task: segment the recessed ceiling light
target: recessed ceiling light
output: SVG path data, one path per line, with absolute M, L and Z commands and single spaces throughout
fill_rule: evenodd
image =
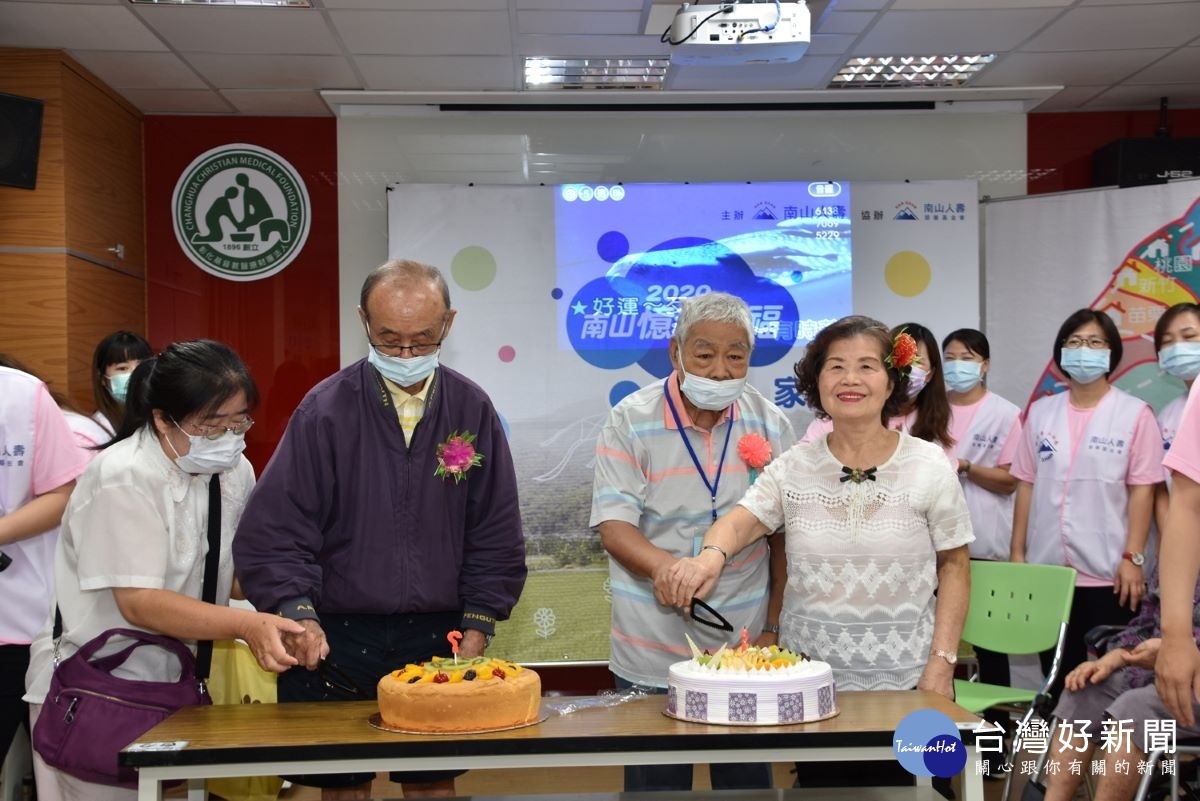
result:
M 592 89 L 660 89 L 670 60 L 665 57 L 589 58 L 527 57 L 525 59 L 525 88 L 531 90 Z
M 181 5 L 226 6 L 269 7 L 284 7 L 311 8 L 311 0 L 128 0 L 133 4 Z
M 848 60 L 833 78 L 828 87 L 832 89 L 855 88 L 921 87 L 950 88 L 962 86 L 996 58 L 994 54 L 969 54 L 965 55 L 894 56 L 856 57 Z

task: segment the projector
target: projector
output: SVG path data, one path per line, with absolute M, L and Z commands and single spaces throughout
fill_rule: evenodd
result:
M 672 45 L 670 60 L 672 65 L 719 66 L 749 64 L 780 64 L 798 61 L 806 51 L 811 39 L 811 19 L 806 3 L 802 0 L 789 2 L 738 2 L 684 3 L 676 13 L 670 28 L 663 40 Z

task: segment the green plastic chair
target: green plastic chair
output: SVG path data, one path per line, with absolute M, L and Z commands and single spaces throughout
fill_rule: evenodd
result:
M 1054 649 L 1052 665 L 1040 689 L 1036 691 L 973 681 L 954 680 L 957 704 L 976 714 L 993 707 L 1019 705 L 1027 707 L 1017 730 L 1023 731 L 1035 713 L 1048 716 L 1049 690 L 1060 670 L 1066 630 L 1074 593 L 1076 570 L 1067 567 L 1022 563 L 972 561 L 970 565 L 970 601 L 961 639 L 971 645 L 1009 655 L 1026 655 Z M 1013 751 L 1008 756 L 1009 769 L 1000 798 L 1007 799 L 1012 785 L 1011 767 L 1017 747 L 1014 737 Z
M 956 703 L 977 714 L 998 705 L 1031 703 L 1052 684 L 1060 666 L 1064 638 L 1073 598 L 1076 572 L 1073 568 L 1036 564 L 980 561 L 971 561 L 970 601 L 961 640 L 975 646 L 1010 655 L 1036 654 L 1054 647 L 1055 655 L 1050 673 L 1040 691 L 962 680 L 955 680 Z

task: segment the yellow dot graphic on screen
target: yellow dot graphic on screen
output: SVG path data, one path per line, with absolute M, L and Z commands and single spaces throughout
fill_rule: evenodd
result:
M 452 259 L 450 270 L 453 280 L 464 289 L 476 291 L 484 289 L 491 285 L 497 275 L 497 265 L 495 257 L 488 249 L 478 246 L 469 246 L 461 249 Z
M 929 263 L 921 254 L 914 251 L 900 251 L 891 256 L 886 263 L 884 276 L 886 284 L 895 294 L 905 297 L 915 297 L 927 289 L 931 280 L 931 269 Z

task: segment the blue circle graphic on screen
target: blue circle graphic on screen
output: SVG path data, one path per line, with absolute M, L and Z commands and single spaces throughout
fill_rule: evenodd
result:
M 613 385 L 609 393 L 609 398 L 610 406 L 615 406 L 626 397 L 639 389 L 639 385 L 632 381 L 620 381 Z
M 919 710 L 906 716 L 897 727 L 893 739 L 893 748 L 896 758 L 904 769 L 916 776 L 928 777 L 935 776 L 946 778 L 956 775 L 964 769 L 967 757 L 966 748 L 959 735 L 955 724 L 946 714 L 933 710 Z
M 575 295 L 566 309 L 566 330 L 573 349 L 589 364 L 613 370 L 636 363 L 652 375 L 663 378 L 672 371 L 667 347 L 683 300 L 717 290 L 741 297 L 750 306 L 756 329 L 756 341 L 750 366 L 763 367 L 784 359 L 795 345 L 800 316 L 792 295 L 772 280 L 756 275 L 743 258 L 725 245 L 706 238 L 682 237 L 660 243 L 630 262 L 614 266 L 606 276 L 587 282 Z
M 558 300 L 562 298 L 564 294 L 563 289 L 556 287 L 551 290 L 551 297 L 556 300 Z
M 630 246 L 627 237 L 619 231 L 614 231 L 607 232 L 600 236 L 597 245 L 597 253 L 604 262 L 615 263 L 629 253 Z

